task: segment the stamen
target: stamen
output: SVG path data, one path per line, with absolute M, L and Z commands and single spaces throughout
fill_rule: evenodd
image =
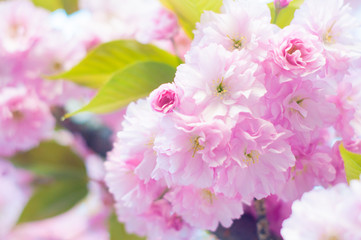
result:
M 290 106 L 293 102 L 296 102 L 300 107 L 301 108 L 295 107 L 290 107 L 289 110 L 292 113 L 297 113 L 303 118 L 305 118 L 307 114 L 307 112 L 304 108 L 303 103 L 307 98 L 303 98 L 299 96 L 295 97 L 293 97 L 289 102 Z
M 299 49 L 297 47 L 293 45 L 287 52 L 288 54 L 292 54 L 297 50 Z
M 323 36 L 323 41 L 326 43 L 330 44 L 335 42 L 334 39 L 334 37 L 332 33 L 332 30 L 336 22 L 333 22 L 332 25 L 331 25 Z
M 216 88 L 216 96 L 220 96 L 222 97 L 227 91 L 228 93 L 228 91 L 225 86 L 223 82 L 224 78 L 223 80 L 223 77 L 220 83 L 219 82 Z
M 293 175 L 291 179 L 291 180 L 295 180 L 296 175 L 297 176 L 301 176 L 302 174 L 306 173 L 308 168 L 307 165 L 303 165 L 303 168 L 301 169 L 296 169 L 296 166 L 293 166 L 291 169 L 291 174 Z
M 301 103 L 306 99 L 299 99 L 301 100 L 296 100 L 296 103 L 299 105 L 303 104 Z
M 248 165 L 249 167 L 249 165 L 254 164 L 259 162 L 259 158 L 260 154 L 259 152 L 255 150 L 251 150 L 250 153 L 247 153 L 247 149 L 245 149 L 244 152 L 244 157 L 242 157 L 242 161 Z
M 196 153 L 200 150 L 203 150 L 204 148 L 204 146 L 200 145 L 199 140 L 200 136 L 198 136 L 194 138 L 193 141 L 193 148 L 192 146 L 193 152 L 192 157 L 194 157 Z
M 63 66 L 62 63 L 61 63 L 57 61 L 55 61 L 52 66 L 53 70 L 56 72 L 62 71 L 63 70 Z
M 203 189 L 202 192 L 202 197 L 212 205 L 214 200 L 216 197 L 211 191 L 207 189 Z
M 237 49 L 241 49 L 243 46 L 243 40 L 246 38 L 242 36 L 243 37 L 230 37 L 228 34 L 227 36 L 228 38 L 233 41 L 232 48 L 232 50 Z

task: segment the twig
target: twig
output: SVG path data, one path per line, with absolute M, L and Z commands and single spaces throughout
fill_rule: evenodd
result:
M 258 240 L 273 240 L 273 239 L 270 234 L 269 230 L 269 226 L 268 221 L 266 215 L 265 201 L 264 199 L 258 200 L 254 199 L 254 204 L 257 216 L 257 230 Z

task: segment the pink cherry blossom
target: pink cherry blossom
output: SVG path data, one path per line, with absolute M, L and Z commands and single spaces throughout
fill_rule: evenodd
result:
M 268 108 L 268 112 L 264 117 L 268 119 L 276 124 L 280 124 L 284 127 L 298 134 L 297 141 L 302 140 L 302 142 L 306 144 L 310 142 L 312 136 L 317 134 L 316 130 L 322 127 L 330 126 L 336 121 L 338 112 L 335 105 L 327 101 L 327 100 L 322 89 L 317 87 L 310 80 L 301 80 L 290 81 L 279 85 L 273 82 L 269 83 L 271 88 L 265 97 Z
M 140 236 L 146 236 L 148 240 L 169 239 L 180 240 L 197 239 L 192 237 L 196 234 L 199 234 L 199 229 L 198 231 L 185 222 L 180 216 L 173 212 L 171 204 L 167 200 L 163 199 L 158 199 L 146 210 L 142 213 L 138 213 L 134 212 L 131 208 L 118 208 L 118 219 L 123 222 L 125 222 L 125 225 L 127 232 L 136 234 Z
M 206 120 L 211 119 L 217 116 L 223 116 L 228 123 L 228 120 L 242 111 L 248 111 L 251 105 L 264 95 L 265 91 L 264 87 L 262 83 L 264 75 L 258 68 L 256 64 L 250 63 L 247 53 L 237 54 L 225 50 L 221 45 L 212 44 L 203 48 L 194 47 L 187 55 L 185 64 L 179 66 L 174 80 L 177 85 L 184 92 L 182 100 L 181 98 L 180 112 L 189 115 L 193 115 L 197 114 L 200 118 Z
M 356 17 L 352 16 L 350 5 L 345 5 L 343 0 L 331 0 L 327 2 L 327 7 L 324 6 L 325 2 L 322 0 L 305 0 L 298 11 L 296 10 L 292 24 L 296 24 L 317 36 L 323 43 L 325 51 L 327 73 L 331 75 L 335 75 L 336 78 L 341 78 L 346 74 L 350 64 L 361 56 L 359 37 L 357 34 L 360 30 L 359 22 Z
M 282 186 L 280 191 L 277 193 L 280 198 L 286 201 L 292 201 L 300 198 L 302 194 L 313 189 L 316 186 L 322 186 L 326 187 L 330 185 L 335 181 L 337 173 L 338 168 L 334 165 L 333 160 L 334 156 L 330 147 L 323 147 L 317 146 L 317 142 L 310 144 L 307 150 L 299 151 L 296 155 L 296 162 L 295 166 L 289 169 L 289 178 L 286 184 Z
M 195 227 L 215 231 L 220 222 L 225 227 L 230 227 L 233 219 L 239 218 L 243 211 L 242 205 L 239 198 L 228 198 L 221 194 L 216 194 L 210 189 L 198 189 L 191 187 L 184 187 L 180 188 L 177 188 L 166 194 L 165 198 L 169 200 L 172 203 L 174 211 L 190 224 Z
M 240 52 L 245 51 L 251 54 L 253 62 L 265 57 L 268 41 L 270 37 L 276 29 L 276 27 L 270 23 L 271 19 L 270 12 L 266 4 L 257 1 L 235 0 L 237 1 L 228 0 L 224 1 L 221 13 L 215 13 L 207 10 L 201 17 L 201 21 L 197 24 L 197 28 L 195 32 L 195 37 L 192 46 L 203 47 L 213 43 L 221 44 L 226 50 Z
M 361 106 L 360 102 L 361 98 L 360 90 L 361 86 L 361 82 L 359 79 L 359 71 L 352 71 L 350 75 L 345 77 L 342 82 L 338 83 L 337 89 L 337 93 L 335 95 L 329 96 L 329 101 L 335 104 L 339 112 L 337 117 L 337 121 L 335 124 L 335 128 L 338 134 L 343 137 L 344 141 L 348 142 L 354 140 L 355 136 L 361 137 L 361 110 L 360 112 Z
M 193 233 L 193 228 L 187 223 L 183 221 L 181 217 L 172 211 L 172 206 L 167 200 L 163 199 L 164 195 L 168 191 L 166 185 L 160 181 L 151 180 L 146 182 L 142 180 L 136 175 L 135 170 L 140 161 L 136 159 L 127 163 L 120 161 L 115 150 L 109 155 L 109 159 L 106 163 L 106 170 L 107 172 L 105 180 L 110 192 L 113 194 L 118 220 L 125 223 L 126 228 L 128 232 L 137 234 L 141 236 L 147 236 L 150 240 L 163 239 L 178 239 L 187 240 Z
M 166 190 L 166 186 L 161 181 L 157 182 L 153 180 L 146 182 L 142 180 L 136 175 L 134 171 L 137 166 L 137 159 L 133 162 L 125 163 L 118 160 L 116 155 L 110 155 L 109 158 L 110 160 L 106 162 L 106 174 L 105 181 L 108 187 L 110 192 L 113 196 L 117 207 L 122 207 L 131 208 L 134 213 L 142 212 L 149 208 L 153 201 L 162 195 L 162 193 Z M 121 213 L 119 210 L 119 214 Z
M 269 53 L 270 60 L 279 67 L 280 74 L 291 74 L 295 76 L 305 76 L 318 71 L 325 65 L 326 61 L 323 55 L 323 48 L 322 43 L 317 35 L 314 35 L 295 25 L 291 25 L 286 27 L 277 33 L 276 37 L 271 39 L 271 49 Z
M 135 162 L 137 163 L 135 171 L 138 176 L 145 181 L 149 181 L 151 178 L 152 172 L 156 164 L 156 154 L 154 154 L 154 144 L 155 138 L 160 130 L 160 123 L 162 114 L 152 110 L 148 99 L 146 100 L 142 99 L 137 102 L 129 105 L 124 116 L 124 120 L 122 123 L 122 131 L 117 133 L 117 138 L 114 144 L 114 150 L 109 157 L 115 159 L 119 162 Z M 148 121 L 144 121 L 145 118 Z
M 200 188 L 210 187 L 213 183 L 214 171 L 214 167 L 220 166 L 225 162 L 228 157 L 228 142 L 230 138 L 230 128 L 226 126 L 224 122 L 220 120 L 214 120 L 211 122 L 201 123 L 203 122 L 186 122 L 186 115 L 184 118 L 180 117 L 177 121 L 175 118 L 167 117 L 162 120 L 162 131 L 156 137 L 154 143 L 154 148 L 157 153 L 157 164 L 152 174 L 155 179 L 160 179 L 165 178 L 169 185 L 187 185 L 191 184 Z
M 28 150 L 34 147 L 42 140 L 50 136 L 53 130 L 55 122 L 54 118 L 53 118 L 47 105 L 38 99 L 34 94 L 23 87 L 5 87 L 0 90 L 0 129 L 2 129 L 0 137 L 0 155 L 10 156 L 11 155 L 18 151 L 23 151 Z
M 358 230 L 361 223 L 360 217 L 361 211 L 360 205 L 361 188 L 360 180 L 353 180 L 349 188 L 346 184 L 340 184 L 328 189 L 316 189 L 303 195 L 300 201 L 295 201 L 292 206 L 292 213 L 289 219 L 285 220 L 281 233 L 285 240 L 292 239 L 292 240 L 305 239 L 315 240 L 322 239 L 361 239 L 361 232 Z
M 151 102 L 151 105 L 154 110 L 158 112 L 167 113 L 172 112 L 174 108 L 178 107 L 179 103 L 179 98 L 178 94 L 179 90 L 177 90 L 177 88 L 175 84 L 162 84 L 162 85 L 152 92 L 149 97 Z
M 231 158 L 230 162 L 226 167 L 217 169 L 218 181 L 215 186 L 215 191 L 226 194 L 226 196 L 233 197 L 238 194 L 242 196 L 243 200 L 249 201 L 255 198 L 263 198 L 275 192 L 277 187 L 285 183 L 287 179 L 287 169 L 295 165 L 295 158 L 291 151 L 291 147 L 287 141 L 291 134 L 287 131 L 279 127 L 276 128 L 272 123 L 246 115 L 240 114 L 238 122 L 232 131 L 232 135 L 230 143 L 230 154 Z

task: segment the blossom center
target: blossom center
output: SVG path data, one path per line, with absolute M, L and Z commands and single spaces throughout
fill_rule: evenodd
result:
M 298 50 L 297 46 L 293 45 L 292 46 L 287 52 L 287 53 L 291 55 L 292 54 L 297 50 Z
M 212 205 L 214 200 L 215 200 L 216 196 L 211 191 L 207 189 L 203 189 L 201 193 L 202 194 L 202 198 L 208 202 L 208 203 Z
M 223 78 L 218 85 L 216 87 L 216 94 L 217 96 L 221 96 L 227 92 L 228 90 L 226 88 L 224 83 L 223 82 Z
M 289 109 L 291 113 L 296 113 L 300 115 L 301 117 L 306 118 L 307 116 L 307 111 L 304 106 L 304 100 L 307 98 L 303 98 L 299 96 L 298 96 L 291 98 L 291 100 L 289 102 Z
M 303 168 L 301 169 L 296 169 L 296 166 L 293 166 L 291 169 L 291 174 L 293 175 L 291 179 L 294 180 L 295 180 L 296 176 L 300 176 L 305 173 L 306 173 L 308 168 L 307 165 L 303 165 Z
M 227 36 L 230 40 L 231 38 L 232 44 L 232 50 L 239 49 L 241 49 L 243 46 L 243 39 L 244 41 L 245 37 L 231 37 Z
M 332 43 L 333 42 L 333 38 L 331 34 L 331 32 L 329 29 L 325 34 L 323 38 L 324 42 L 328 43 Z
M 327 30 L 323 36 L 323 41 L 328 44 L 331 44 L 335 42 L 334 39 L 332 32 L 332 30 L 334 26 L 335 22 L 327 29 Z
M 11 25 L 9 29 L 9 34 L 11 38 L 15 38 L 19 35 L 20 35 L 21 30 L 21 26 L 18 24 L 15 23 L 11 24 Z
M 19 121 L 23 119 L 24 118 L 24 114 L 20 111 L 18 110 L 14 110 L 16 111 L 12 111 L 12 116 L 15 121 Z
M 330 235 L 326 234 L 329 236 L 322 235 L 324 236 L 321 236 L 321 240 L 340 240 L 340 238 L 338 236 L 334 234 Z
M 260 154 L 258 151 L 254 150 L 252 150 L 248 153 L 247 154 L 247 149 L 245 149 L 244 154 L 243 158 L 242 156 L 242 161 L 248 165 L 248 166 L 252 164 L 258 163 L 259 162 L 259 158 Z
M 193 143 L 193 148 L 192 146 L 193 152 L 192 157 L 194 157 L 196 153 L 200 150 L 203 150 L 204 149 L 204 145 L 203 147 L 199 142 L 200 136 L 195 137 L 192 141 Z
M 57 61 L 55 61 L 52 65 L 52 70 L 53 68 L 54 72 L 59 72 L 63 70 L 63 67 L 62 63 L 61 63 Z

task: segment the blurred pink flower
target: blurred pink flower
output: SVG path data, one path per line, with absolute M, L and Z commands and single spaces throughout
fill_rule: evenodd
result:
M 50 110 L 46 104 L 41 101 L 30 91 L 22 87 L 5 87 L 0 90 L 0 127 L 1 131 L 0 138 L 0 155 L 6 156 L 10 156 L 18 151 L 26 151 L 36 146 L 42 140 L 50 136 L 54 128 L 55 120 L 51 114 Z
M 29 180 L 31 178 L 28 173 L 22 171 L 17 169 L 8 161 L 0 159 L 0 210 L 0 239 L 7 239 L 5 236 L 9 233 L 11 229 L 15 226 L 18 219 L 29 198 L 30 194 Z
M 141 25 L 140 29 L 136 35 L 136 39 L 140 42 L 144 43 L 148 43 L 155 40 L 169 40 L 175 36 L 179 29 L 177 19 L 175 15 L 167 9 L 160 7 L 159 9 L 149 16 L 149 19 L 145 19 L 143 24 Z
M 10 53 L 23 52 L 33 47 L 34 45 L 48 29 L 48 25 L 45 24 L 50 13 L 44 9 L 35 7 L 31 1 L 27 1 L 15 0 L 17 1 L 1 2 L 0 5 L 0 15 L 2 20 L 0 22 L 0 32 L 2 33 L 0 41 L 0 46 L 2 46 L 6 52 Z

